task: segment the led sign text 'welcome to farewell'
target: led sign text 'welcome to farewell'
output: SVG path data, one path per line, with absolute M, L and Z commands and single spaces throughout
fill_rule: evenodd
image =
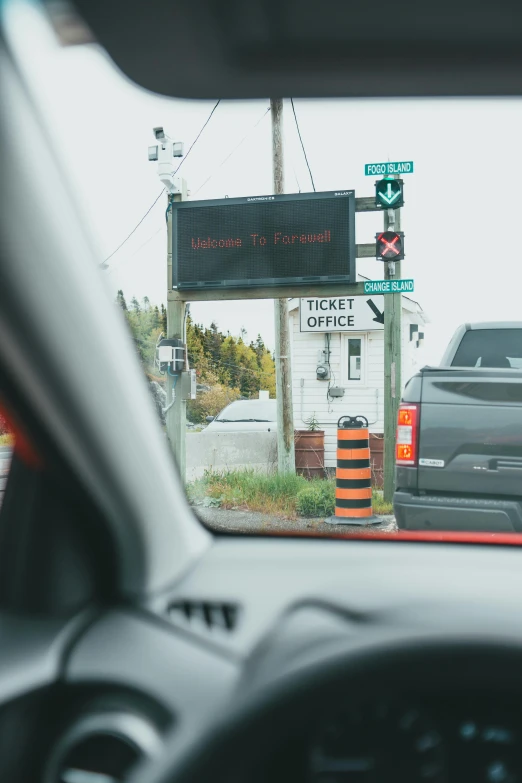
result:
M 172 206 L 172 286 L 179 289 L 260 287 L 320 285 L 334 282 L 348 284 L 356 281 L 355 196 L 353 190 L 328 193 L 297 194 L 197 202 L 175 202 Z
M 287 245 L 298 243 L 302 244 L 320 242 L 331 242 L 331 231 L 327 228 L 323 233 L 317 234 L 284 234 L 280 231 L 274 233 L 272 241 L 274 245 L 280 244 Z M 192 250 L 226 248 L 239 248 L 243 247 L 243 238 L 222 238 L 218 239 L 208 237 L 204 240 L 199 237 L 195 238 L 191 237 Z M 263 247 L 267 245 L 268 241 L 267 237 L 255 233 L 250 235 L 252 247 Z

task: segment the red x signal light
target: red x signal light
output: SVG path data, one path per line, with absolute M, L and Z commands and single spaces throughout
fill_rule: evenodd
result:
M 376 258 L 385 261 L 401 261 L 404 257 L 404 232 L 395 232 L 387 231 L 376 235 Z

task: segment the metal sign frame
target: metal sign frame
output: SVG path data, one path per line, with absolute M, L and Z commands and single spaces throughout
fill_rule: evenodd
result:
M 354 189 L 328 192 L 257 196 L 199 201 L 177 201 L 172 203 L 172 242 L 170 250 L 172 254 L 172 285 L 171 290 L 179 293 L 183 299 L 190 299 L 192 293 L 205 291 L 222 292 L 233 289 L 271 289 L 301 286 L 306 287 L 312 286 L 352 285 L 356 284 L 356 259 L 358 251 L 355 239 L 355 222 L 356 202 Z M 188 286 L 178 279 L 177 250 L 178 230 L 177 219 L 180 211 L 186 209 L 197 209 L 203 207 L 242 205 L 246 207 L 279 202 L 320 201 L 340 199 L 346 200 L 349 239 L 349 245 L 346 250 L 347 256 L 348 273 L 344 275 L 333 275 L 286 277 L 279 278 L 275 277 L 248 279 L 209 281 L 196 281 Z

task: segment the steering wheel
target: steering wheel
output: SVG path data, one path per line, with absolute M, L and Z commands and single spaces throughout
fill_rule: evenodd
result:
M 247 671 L 236 701 L 227 707 L 228 713 L 199 737 L 184 743 L 184 748 L 176 744 L 175 737 L 162 758 L 139 769 L 131 783 L 212 783 L 224 781 L 249 781 L 249 770 L 257 769 L 278 745 L 303 733 L 310 734 L 310 728 L 327 710 L 348 704 L 379 702 L 384 696 L 428 687 L 435 689 L 442 685 L 446 689 L 455 686 L 498 691 L 502 689 L 522 693 L 522 645 L 510 638 L 493 643 L 487 640 L 439 638 L 392 641 L 388 639 L 377 643 L 346 647 L 316 653 L 285 674 L 278 674 L 269 681 L 257 678 L 253 687 L 247 684 L 252 675 Z

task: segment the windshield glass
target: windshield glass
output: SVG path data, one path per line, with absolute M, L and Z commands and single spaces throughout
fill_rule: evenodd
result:
M 236 421 L 254 418 L 260 421 L 276 421 L 276 407 L 275 402 L 245 401 L 237 401 L 228 406 L 216 417 L 216 421 L 225 420 L 232 420 Z
M 464 335 L 452 363 L 454 366 L 471 367 L 479 366 L 494 368 L 519 368 L 522 364 L 522 328 L 494 329 L 489 330 L 483 329 L 467 331 Z
M 29 66 L 50 134 L 94 242 L 108 296 L 125 322 L 162 432 L 182 473 L 189 500 L 203 523 L 216 530 L 270 533 L 464 538 L 518 535 L 522 532 L 522 340 L 516 235 L 519 219 L 520 100 L 452 99 L 186 101 L 154 95 L 128 83 L 98 44 L 64 46 L 48 36 L 39 39 L 34 28 Z M 439 364 L 456 332 L 453 366 Z M 502 266 L 502 292 L 496 282 Z

